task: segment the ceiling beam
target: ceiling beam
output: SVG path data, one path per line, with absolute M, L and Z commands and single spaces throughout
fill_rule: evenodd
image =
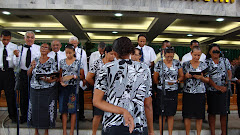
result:
M 174 22 L 177 18 L 173 17 L 175 16 L 170 16 L 164 15 L 162 17 L 161 15 L 155 23 L 154 23 L 150 29 L 146 34 L 148 42 L 151 43 L 158 35 L 162 34 L 162 33 L 168 26 Z
M 87 34 L 82 30 L 82 26 L 81 25 L 78 21 L 74 15 L 69 14 L 65 13 L 60 13 L 62 14 L 56 13 L 58 14 L 53 14 L 53 15 L 65 28 L 75 36 L 82 40 L 88 40 L 89 38 Z

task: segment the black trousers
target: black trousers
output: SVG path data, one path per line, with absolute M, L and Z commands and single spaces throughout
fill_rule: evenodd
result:
M 21 118 L 24 122 L 25 121 L 27 120 L 28 104 L 28 97 L 29 93 L 28 92 L 28 88 L 30 88 L 30 79 L 31 79 L 29 76 L 29 82 L 28 80 L 27 71 L 25 70 L 21 70 L 20 75 L 20 83 L 19 88 L 20 86 L 19 90 L 20 88 L 20 102 Z
M 128 127 L 121 125 L 119 126 L 111 126 L 111 127 L 106 129 L 105 132 L 103 129 L 102 131 L 102 135 L 143 135 L 148 135 L 148 131 L 147 127 L 143 128 L 143 132 L 135 131 L 135 130 L 130 134 L 129 131 L 129 127 Z
M 79 114 L 78 118 L 81 119 L 85 118 L 84 113 L 84 91 L 80 86 L 79 89 L 79 97 L 78 95 L 79 99 L 79 109 L 78 116 Z
M 6 99 L 7 101 L 8 111 L 10 119 L 15 120 L 17 119 L 17 113 L 16 102 L 16 98 L 14 89 L 15 85 L 15 77 L 13 69 L 10 69 L 10 68 L 6 71 L 4 71 L 0 70 L 0 90 L 4 90 L 5 92 Z

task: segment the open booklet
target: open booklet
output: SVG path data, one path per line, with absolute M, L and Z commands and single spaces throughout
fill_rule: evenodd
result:
M 190 71 L 189 74 L 194 75 L 201 75 L 202 72 L 204 76 L 206 73 L 207 75 L 208 69 L 204 69 L 206 70 L 198 71 L 200 70 L 196 71 Z
M 59 74 L 61 73 L 58 72 L 54 72 L 56 73 L 46 74 L 36 74 L 36 79 L 39 80 L 40 80 L 41 77 L 46 77 L 59 78 Z

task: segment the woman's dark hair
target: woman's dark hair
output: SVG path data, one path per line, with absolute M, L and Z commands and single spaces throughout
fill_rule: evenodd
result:
M 117 52 L 119 58 L 122 58 L 124 56 L 128 56 L 126 55 L 133 54 L 134 52 L 134 46 L 132 44 L 131 40 L 127 37 L 121 37 L 119 38 L 115 40 L 114 39 L 113 45 L 113 49 L 116 53 Z
M 109 52 L 113 51 L 113 50 L 112 46 L 109 46 L 105 47 L 103 56 L 101 57 L 104 58 L 105 56 L 105 52 L 109 53 Z
M 171 53 L 175 53 L 174 47 L 166 47 L 164 52 L 166 53 L 164 54 Z
M 142 55 L 142 53 L 140 49 L 138 48 L 136 48 L 134 49 L 139 51 L 139 55 Z
M 65 49 L 70 49 L 74 51 L 75 53 L 75 49 L 73 44 L 69 44 L 69 42 L 65 47 Z M 74 54 L 74 57 L 76 57 L 76 54 Z
M 112 51 L 113 51 L 113 50 L 112 46 L 108 46 L 104 48 L 106 49 L 103 51 L 108 53 Z
M 206 59 L 212 58 L 211 57 L 211 56 L 209 52 L 210 52 L 213 47 L 218 47 L 219 49 L 220 50 L 221 50 L 219 45 L 217 44 L 211 44 L 209 47 L 206 57 Z M 220 54 L 220 57 L 222 57 L 222 54 Z

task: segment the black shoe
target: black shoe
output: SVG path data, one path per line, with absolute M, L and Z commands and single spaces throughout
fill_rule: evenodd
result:
M 20 124 L 26 123 L 27 121 L 27 119 L 22 118 L 24 119 L 20 119 Z
M 17 119 L 12 119 L 12 123 L 15 124 L 17 123 Z
M 204 118 L 203 123 L 207 123 L 209 122 L 205 119 Z
M 62 121 L 62 114 L 59 116 L 61 121 Z

